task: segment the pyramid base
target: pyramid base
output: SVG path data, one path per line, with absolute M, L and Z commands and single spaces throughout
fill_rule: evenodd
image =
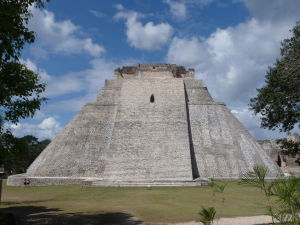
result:
M 88 186 L 111 187 L 149 187 L 172 186 L 198 186 L 207 185 L 211 183 L 210 178 L 199 178 L 192 180 L 126 180 L 120 181 L 105 179 L 94 177 L 37 177 L 29 176 L 25 174 L 16 174 L 8 177 L 7 184 L 9 186 L 41 186 L 62 185 L 66 185 L 79 184 L 83 186 Z M 238 177 L 214 177 L 213 180 L 234 181 L 242 180 Z M 266 180 L 272 180 L 276 179 L 276 177 L 267 177 Z
M 25 174 L 16 174 L 18 175 L 13 175 L 8 177 L 7 184 L 9 186 L 39 186 L 58 185 L 78 184 L 83 184 L 81 183 L 89 178 L 83 177 L 35 177 L 29 176 Z M 25 184 L 26 179 L 30 183 L 25 185 Z
M 37 177 L 29 176 L 25 174 L 19 174 L 13 175 L 8 177 L 7 184 L 9 186 L 43 186 L 58 185 L 62 185 L 79 184 L 85 186 L 91 186 L 114 187 L 144 187 L 165 186 L 197 186 L 206 185 L 210 183 L 209 179 L 182 180 L 141 180 L 119 181 L 104 179 L 93 177 Z

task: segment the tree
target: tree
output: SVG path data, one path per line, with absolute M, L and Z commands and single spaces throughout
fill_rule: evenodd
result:
M 277 60 L 273 67 L 270 67 L 267 72 L 265 79 L 266 84 L 263 88 L 257 89 L 258 93 L 257 97 L 250 99 L 250 110 L 253 110 L 255 114 L 261 114 L 261 126 L 272 130 L 279 128 L 280 132 L 287 132 L 291 130 L 296 126 L 300 127 L 300 49 L 300 20 L 291 31 L 292 33 L 292 37 L 285 39 L 281 42 L 281 58 Z
M 46 139 L 42 141 L 38 141 L 38 138 L 30 135 L 19 138 L 13 136 L 13 135 L 6 134 L 2 136 L 2 142 L 0 145 L 0 164 L 3 164 L 6 170 L 10 173 L 22 173 L 26 172 L 26 170 L 35 159 L 47 146 L 50 142 L 50 140 Z
M 50 142 L 50 140 L 46 139 L 42 141 L 38 141 L 38 138 L 30 135 L 19 138 L 15 137 L 9 132 L 4 132 L 0 137 L 0 165 L 3 165 L 7 172 L 14 174 L 17 173 L 22 173 L 26 172 L 26 170 L 40 153 L 45 149 Z
M 14 123 L 18 122 L 20 118 L 32 117 L 35 111 L 39 109 L 42 102 L 46 100 L 41 94 L 45 89 L 45 84 L 41 83 L 38 74 L 30 70 L 24 65 L 20 63 L 21 51 L 26 43 L 33 43 L 35 39 L 35 35 L 33 31 L 29 30 L 27 27 L 31 14 L 29 8 L 32 5 L 39 8 L 43 7 L 45 2 L 50 0 L 1 0 L 0 3 L 0 80 L 0 122 L 7 121 Z M 0 134 L 3 133 L 3 125 L 0 128 Z
M 281 138 L 283 139 L 278 139 L 277 142 L 280 146 L 280 147 L 282 150 L 281 152 L 285 154 L 287 154 L 291 155 L 296 156 L 297 153 L 300 153 L 300 143 L 296 141 L 290 140 L 286 138 Z
M 24 65 L 20 61 L 21 52 L 25 45 L 34 42 L 35 38 L 34 32 L 28 29 L 27 26 L 31 15 L 29 7 L 32 6 L 39 8 L 44 7 L 44 3 L 50 0 L 1 0 L 0 3 L 0 164 L 4 163 L 6 167 L 15 167 L 13 168 L 5 168 L 12 170 L 19 171 L 25 166 L 24 161 L 28 151 L 28 147 L 24 140 L 20 140 L 12 135 L 10 131 L 4 128 L 4 121 L 17 123 L 20 118 L 25 118 L 34 115 L 35 111 L 39 109 L 42 102 L 47 99 L 40 95 L 45 89 L 45 84 L 41 83 L 38 74 L 30 70 Z

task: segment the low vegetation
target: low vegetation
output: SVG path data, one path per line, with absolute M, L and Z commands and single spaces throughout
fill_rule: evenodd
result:
M 199 212 L 200 218 L 200 222 L 201 222 L 205 225 L 213 225 L 213 223 L 216 213 L 216 211 L 214 207 L 210 207 L 208 208 L 201 208 L 203 209 Z
M 273 224 L 276 223 L 273 221 L 278 221 L 282 224 L 289 225 L 300 225 L 300 179 L 293 177 L 293 176 L 285 178 L 284 177 L 280 177 L 274 180 L 267 182 L 266 178 L 268 171 L 265 166 L 255 166 L 252 171 L 251 171 L 243 175 L 242 183 L 250 185 L 259 189 L 264 193 L 266 201 L 266 208 L 268 213 L 272 218 Z
M 3 195 L 2 212 L 12 212 L 18 215 L 22 220 L 38 221 L 44 224 L 62 224 L 58 221 L 67 221 L 63 224 L 82 224 L 83 221 L 89 221 L 90 224 L 99 224 L 98 222 L 102 220 L 110 220 L 109 224 L 118 223 L 118 219 L 123 220 L 130 220 L 135 218 L 148 223 L 164 222 L 199 221 L 199 211 L 204 207 L 214 207 L 217 212 L 218 217 L 227 217 L 244 216 L 261 215 L 266 213 L 266 203 L 262 201 L 264 194 L 258 189 L 254 187 L 241 185 L 237 182 L 227 182 L 225 191 L 221 193 L 216 191 L 216 189 L 209 186 L 193 187 L 165 187 L 161 188 L 157 187 L 147 188 L 124 188 L 82 187 L 79 185 L 55 186 L 35 187 L 9 187 L 4 184 Z M 218 182 L 219 186 L 226 183 Z M 223 198 L 226 199 L 224 208 Z M 211 198 L 214 194 L 215 199 Z

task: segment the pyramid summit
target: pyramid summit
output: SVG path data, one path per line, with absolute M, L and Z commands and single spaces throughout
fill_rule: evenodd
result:
M 32 185 L 64 184 L 90 182 L 99 185 L 115 186 L 130 183 L 134 184 L 167 183 L 182 185 L 208 178 L 223 179 L 238 179 L 243 173 L 252 169 L 254 165 L 265 165 L 268 169 L 270 178 L 282 174 L 279 168 L 266 153 L 240 122 L 233 116 L 224 103 L 214 101 L 202 81 L 194 79 L 194 70 L 171 64 L 156 64 L 142 64 L 135 66 L 127 66 L 116 69 L 114 79 L 105 81 L 105 85 L 101 90 L 95 102 L 84 105 L 81 110 L 30 166 L 25 174 L 11 176 L 8 180 L 8 185 L 23 185 L 24 178 L 29 178 Z

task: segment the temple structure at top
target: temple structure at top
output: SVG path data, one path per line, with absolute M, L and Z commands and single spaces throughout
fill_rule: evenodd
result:
M 186 70 L 185 67 L 181 66 L 177 66 L 176 64 L 160 64 L 154 63 L 156 64 L 140 64 L 137 66 L 127 66 L 120 68 L 116 69 L 115 72 L 116 77 L 120 77 L 125 79 L 136 78 L 162 78 L 160 79 L 167 78 L 194 78 L 194 69 L 190 69 Z

